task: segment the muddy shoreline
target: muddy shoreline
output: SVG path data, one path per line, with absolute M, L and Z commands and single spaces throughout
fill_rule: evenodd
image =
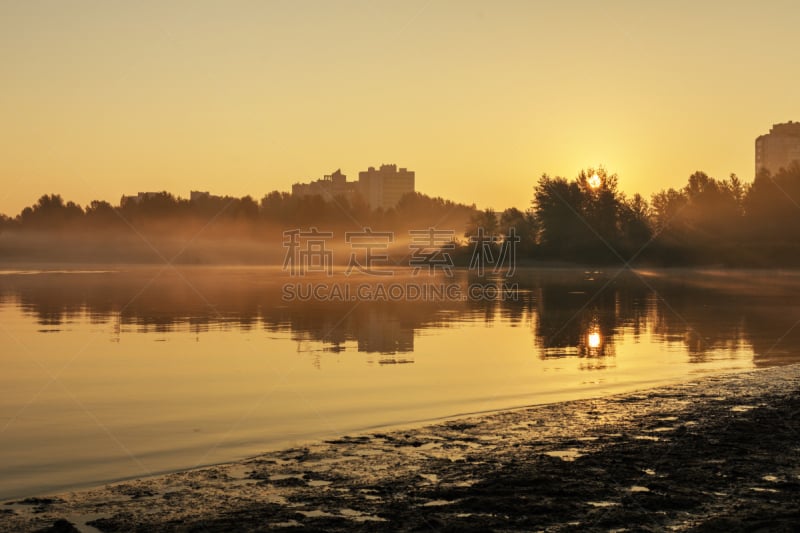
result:
M 464 418 L 412 429 L 364 434 L 266 454 L 233 463 L 0 505 L 0 531 L 235 531 L 530 531 L 642 530 L 745 531 L 795 531 L 800 523 L 800 364 L 742 373 L 704 378 L 691 382 L 597 399 L 567 402 Z

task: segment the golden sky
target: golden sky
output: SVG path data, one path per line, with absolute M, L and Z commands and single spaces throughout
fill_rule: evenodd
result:
M 391 162 L 417 171 L 417 190 L 484 207 L 527 207 L 535 180 L 543 173 L 572 177 L 582 168 L 601 164 L 619 175 L 623 191 L 649 194 L 664 187 L 683 185 L 691 172 L 701 169 L 720 179 L 734 172 L 751 181 L 754 167 L 753 141 L 774 123 L 799 119 L 800 47 L 797 40 L 800 6 L 796 1 L 551 2 L 535 1 L 234 1 L 149 2 L 5 0 L 0 7 L 0 212 L 14 214 L 44 193 L 57 192 L 82 204 L 145 190 L 167 190 L 185 197 L 191 189 L 259 198 L 272 189 L 289 190 L 293 182 L 319 177 L 339 167 L 352 179 L 364 168 Z

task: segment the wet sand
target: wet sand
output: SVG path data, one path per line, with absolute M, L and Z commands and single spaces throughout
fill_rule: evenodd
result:
M 448 421 L 412 429 L 364 434 L 266 454 L 238 462 L 0 505 L 0 531 L 235 531 L 584 531 L 588 530 L 795 531 L 800 527 L 800 364 L 744 373 L 702 378 L 696 381 L 610 397 L 539 406 Z

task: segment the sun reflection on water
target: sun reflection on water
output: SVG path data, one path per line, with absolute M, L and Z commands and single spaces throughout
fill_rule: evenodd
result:
M 588 346 L 592 349 L 596 349 L 600 347 L 601 343 L 601 337 L 599 332 L 593 331 L 588 334 L 587 341 Z

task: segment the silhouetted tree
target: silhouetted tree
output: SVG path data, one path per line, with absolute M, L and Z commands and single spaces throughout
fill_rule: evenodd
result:
M 679 191 L 671 189 L 655 194 L 652 199 L 652 217 L 658 250 L 662 258 L 670 258 L 676 262 L 699 262 L 729 263 L 742 253 L 735 247 L 743 241 L 742 233 L 744 225 L 744 204 L 748 190 L 734 174 L 729 179 L 720 181 L 698 171 L 690 176 L 685 187 Z
M 253 221 L 257 219 L 259 215 L 259 206 L 252 197 L 248 195 L 239 199 L 226 198 L 231 204 L 228 215 L 235 218 Z
M 25 208 L 18 217 L 20 222 L 21 226 L 36 229 L 60 229 L 79 220 L 84 214 L 83 209 L 78 205 L 70 201 L 65 203 L 60 195 L 55 194 L 51 195 L 42 195 L 34 206 Z
M 499 220 L 498 231 L 504 236 L 508 236 L 513 227 L 515 233 L 520 239 L 518 246 L 519 254 L 523 257 L 533 255 L 536 249 L 537 243 L 537 238 L 539 230 L 537 220 L 532 212 L 524 212 L 516 208 L 508 208 L 501 213 Z
M 685 213 L 687 225 L 691 230 L 689 246 L 696 247 L 714 245 L 726 241 L 733 241 L 737 238 L 740 228 L 741 206 L 737 201 L 737 194 L 741 197 L 741 191 L 735 190 L 737 186 L 728 181 L 719 182 L 702 172 L 696 172 L 690 176 L 686 189 L 688 203 Z
M 487 209 L 473 213 L 470 217 L 468 225 L 465 234 L 466 237 L 475 236 L 480 228 L 486 236 L 497 236 L 499 227 L 497 215 L 493 209 L 487 207 Z
M 169 216 L 174 216 L 180 213 L 180 203 L 178 199 L 170 193 L 163 191 L 164 192 L 155 193 L 148 195 L 140 199 L 124 201 L 121 205 L 121 211 L 127 219 L 132 220 L 143 217 L 148 218 L 165 218 Z
M 613 246 L 618 241 L 619 231 L 619 212 L 621 201 L 618 190 L 618 180 L 616 175 L 608 175 L 604 168 L 583 170 L 576 179 L 581 193 L 581 213 L 587 226 L 596 238 L 589 238 L 587 244 L 597 244 L 597 240 L 606 241 L 602 244 Z
M 109 222 L 118 218 L 114 208 L 109 202 L 94 200 L 86 207 L 85 213 L 87 220 L 91 223 Z
M 752 243 L 751 247 L 757 255 L 773 256 L 776 260 L 796 264 L 800 260 L 798 246 L 800 242 L 800 164 L 795 163 L 787 169 L 783 169 L 773 176 L 765 170 L 758 174 L 743 199 L 744 213 L 744 234 Z
M 454 231 L 458 234 L 465 231 L 471 217 L 477 213 L 475 206 L 456 203 L 439 197 L 431 197 L 417 192 L 404 195 L 395 209 L 398 218 L 397 226 L 404 226 L 408 229 L 423 229 L 427 227 L 435 227 Z
M 539 228 L 540 234 L 539 239 L 544 251 L 550 255 L 563 257 L 572 255 L 576 238 L 585 241 L 586 228 L 580 218 L 580 214 L 582 202 L 582 192 L 577 182 L 569 182 L 564 178 L 559 177 L 551 178 L 545 174 L 539 180 L 534 190 L 533 208 Z
M 12 227 L 12 222 L 13 222 L 11 218 L 3 214 L 0 214 L 0 233 L 9 228 Z
M 661 191 L 653 195 L 651 201 L 652 210 L 651 218 L 654 231 L 659 234 L 669 231 L 678 232 L 683 228 L 678 228 L 681 219 L 678 218 L 688 202 L 688 197 L 684 192 L 669 188 L 671 189 Z
M 566 259 L 604 262 L 618 260 L 621 256 L 622 228 L 622 207 L 624 199 L 617 189 L 617 176 L 608 174 L 603 168 L 584 170 L 570 183 L 565 178 L 550 178 L 544 175 L 536 186 L 533 203 L 534 212 L 540 231 L 540 240 L 544 253 Z
M 625 257 L 628 258 L 643 251 L 643 247 L 650 243 L 653 233 L 650 223 L 651 217 L 651 211 L 647 201 L 637 192 L 630 200 L 622 199 L 619 206 L 620 240 L 621 250 Z

